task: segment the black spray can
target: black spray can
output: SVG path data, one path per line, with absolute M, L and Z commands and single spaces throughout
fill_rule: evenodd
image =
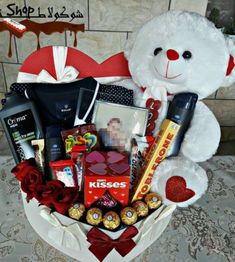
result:
M 6 95 L 6 103 L 4 107 L 0 112 L 0 119 L 13 155 L 14 159 L 17 164 L 22 161 L 29 158 L 34 157 L 34 151 L 31 142 L 32 140 L 39 139 L 43 138 L 43 133 L 41 123 L 35 106 L 33 102 L 25 98 L 20 95 L 14 93 L 10 93 Z
M 184 135 L 188 128 L 192 119 L 194 111 L 198 97 L 198 95 L 194 93 L 180 93 L 176 95 L 175 95 L 172 101 L 169 106 L 167 114 L 167 119 L 168 119 L 180 125 L 180 128 L 170 149 L 167 155 L 167 157 L 172 156 L 177 156 L 180 149 L 180 147 L 184 137 Z

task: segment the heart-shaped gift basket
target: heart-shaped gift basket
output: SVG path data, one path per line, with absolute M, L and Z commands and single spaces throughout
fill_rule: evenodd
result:
M 157 109 L 161 106 L 159 101 L 148 101 L 147 108 L 135 107 L 135 88 L 126 88 L 131 80 L 127 62 L 122 53 L 117 54 L 100 64 L 87 55 L 75 49 L 67 47 L 49 46 L 34 52 L 23 63 L 19 71 L 17 83 L 12 84 L 11 90 L 15 95 L 28 98 L 35 107 L 22 110 L 17 103 L 17 112 L 23 111 L 25 115 L 14 115 L 14 121 L 8 117 L 8 121 L 12 120 L 11 127 L 20 121 L 19 128 L 25 135 L 18 138 L 15 130 L 13 137 L 8 137 L 17 165 L 12 171 L 21 184 L 25 212 L 29 221 L 36 232 L 51 245 L 79 261 L 130 261 L 153 243 L 162 233 L 167 226 L 177 205 L 194 202 L 206 190 L 206 182 L 204 171 L 197 166 L 197 171 L 191 162 L 185 162 L 195 175 L 182 177 L 177 168 L 181 158 L 164 160 L 158 168 L 159 174 L 154 182 L 158 192 L 151 192 L 151 184 L 154 171 L 167 154 L 180 126 L 168 119 L 162 125 L 156 137 L 149 135 L 151 109 L 156 117 Z M 165 173 L 160 171 L 163 165 L 167 166 L 170 160 L 171 172 Z M 37 113 L 37 121 L 33 122 Z

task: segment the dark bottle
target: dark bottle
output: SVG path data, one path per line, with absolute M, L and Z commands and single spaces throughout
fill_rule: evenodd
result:
M 198 97 L 198 95 L 194 93 L 180 93 L 176 95 L 175 95 L 172 101 L 169 106 L 167 114 L 167 119 L 169 119 L 174 122 L 180 125 L 180 128 L 169 151 L 167 155 L 167 157 L 172 156 L 177 156 L 181 146 L 182 141 L 184 137 L 184 135 L 188 128 L 192 118 Z
M 54 125 L 46 127 L 46 161 L 47 163 L 63 159 L 65 155 L 64 150 L 64 146 L 61 135 L 61 127 L 57 125 Z
M 16 163 L 18 163 L 24 160 L 29 158 L 34 157 L 34 151 L 31 142 L 32 140 L 39 139 L 43 138 L 43 133 L 41 123 L 34 103 L 31 101 L 15 93 L 6 94 L 6 104 L 0 112 L 0 117 L 2 125 L 4 130 L 14 158 Z
M 64 146 L 61 135 L 61 127 L 57 125 L 52 125 L 47 127 L 46 128 L 46 168 L 45 166 L 46 173 L 45 171 L 48 180 L 54 179 L 54 176 L 52 171 L 50 167 L 50 162 L 52 162 L 66 158 L 65 157 Z

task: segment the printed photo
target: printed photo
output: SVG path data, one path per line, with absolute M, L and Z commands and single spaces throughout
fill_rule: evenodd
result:
M 99 134 L 103 147 L 107 150 L 111 150 L 115 149 L 119 151 L 130 151 L 131 140 L 134 135 L 144 136 L 146 129 L 148 117 L 148 109 L 137 107 L 124 106 L 119 104 L 108 103 L 108 102 L 97 101 L 95 105 L 94 113 L 92 122 L 96 124 L 96 128 Z

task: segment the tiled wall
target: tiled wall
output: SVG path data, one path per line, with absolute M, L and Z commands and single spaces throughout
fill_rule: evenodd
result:
M 69 12 L 79 9 L 85 18 L 74 19 L 73 23 L 85 23 L 86 32 L 77 34 L 78 40 L 78 48 L 100 62 L 107 58 L 111 55 L 121 51 L 126 40 L 133 30 L 147 20 L 154 16 L 170 9 L 183 9 L 198 12 L 205 15 L 208 0 L 150 0 L 146 1 L 138 0 L 51 0 L 17 0 L 13 1 L 5 0 L 0 0 L 0 8 L 4 13 L 4 7 L 12 1 L 22 7 L 25 5 L 37 8 L 40 6 L 42 12 L 47 10 L 48 6 L 54 6 L 55 9 L 61 9 L 64 5 Z M 34 34 L 30 33 L 25 33 L 22 39 L 14 38 L 12 44 L 13 50 L 13 54 L 11 58 L 7 57 L 8 49 L 8 41 L 9 37 L 7 32 L 0 32 L 0 99 L 9 87 L 12 82 L 16 81 L 17 72 L 21 64 L 28 55 L 36 49 L 36 38 Z M 217 92 L 204 101 L 212 109 L 216 116 L 222 127 L 223 135 L 222 141 L 227 140 L 235 140 L 235 86 L 228 88 L 222 88 Z M 64 45 L 73 46 L 73 37 L 69 32 L 60 34 L 59 32 L 51 35 L 40 34 L 40 38 L 41 46 L 52 45 Z M 53 21 L 50 19 L 45 19 L 44 21 Z M 34 19 L 39 22 L 43 22 L 42 20 Z

